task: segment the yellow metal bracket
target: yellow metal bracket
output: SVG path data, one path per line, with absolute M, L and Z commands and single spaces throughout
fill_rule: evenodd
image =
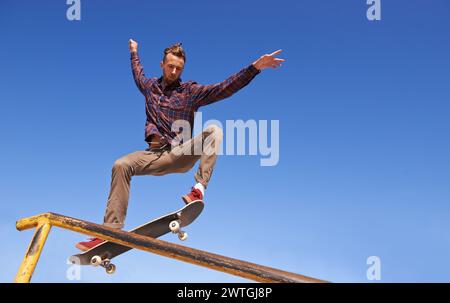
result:
M 51 224 L 49 220 L 44 217 L 37 219 L 36 224 L 36 230 L 20 267 L 15 279 L 15 282 L 29 282 L 33 274 L 39 259 L 45 243 L 49 233 L 51 229 Z M 24 219 L 23 224 L 29 224 L 25 221 L 28 219 Z

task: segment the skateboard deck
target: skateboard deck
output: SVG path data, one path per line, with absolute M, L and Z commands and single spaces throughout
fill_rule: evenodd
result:
M 201 214 L 205 204 L 200 200 L 196 200 L 186 205 L 182 208 L 176 211 L 155 219 L 133 229 L 128 232 L 136 233 L 137 234 L 157 238 L 171 232 L 177 233 L 180 240 L 185 240 L 188 234 L 180 229 L 190 224 Z M 115 270 L 115 265 L 111 263 L 111 259 L 124 253 L 132 249 L 133 248 L 125 246 L 112 242 L 108 241 L 100 244 L 82 253 L 74 255 L 69 258 L 69 261 L 75 264 L 84 265 L 101 266 L 105 268 L 108 273 L 112 274 Z

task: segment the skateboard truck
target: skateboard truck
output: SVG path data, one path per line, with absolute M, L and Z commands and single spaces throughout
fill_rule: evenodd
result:
M 178 234 L 178 238 L 182 241 L 184 241 L 187 239 L 188 235 L 187 233 L 181 230 L 181 223 L 180 219 L 170 221 L 169 228 L 173 234 L 174 233 Z M 177 213 L 178 217 L 180 217 L 179 213 L 178 215 Z
M 99 266 L 103 266 L 108 274 L 112 274 L 115 272 L 116 268 L 117 267 L 113 264 L 112 264 L 110 259 L 106 258 L 107 259 L 102 259 L 100 256 L 96 255 L 91 258 L 91 262 L 90 262 L 94 267 Z

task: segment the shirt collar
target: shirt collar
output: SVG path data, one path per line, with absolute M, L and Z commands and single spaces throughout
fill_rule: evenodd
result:
M 180 86 L 182 81 L 181 78 L 177 79 L 178 80 L 174 82 L 168 86 L 165 86 L 165 82 L 163 80 L 163 76 L 161 76 L 158 80 L 158 82 L 162 90 L 170 89 L 174 89 Z

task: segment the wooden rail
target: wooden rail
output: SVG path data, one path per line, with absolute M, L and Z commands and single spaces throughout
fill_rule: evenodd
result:
M 256 264 L 219 255 L 196 249 L 190 248 L 161 240 L 111 228 L 101 225 L 52 213 L 43 214 L 20 220 L 16 222 L 16 228 L 20 231 L 36 227 L 36 231 L 19 270 L 16 276 L 15 282 L 29 282 L 35 269 L 48 234 L 52 226 L 55 226 L 88 235 L 127 246 L 197 265 L 245 278 L 260 282 L 282 282 L 286 283 L 307 282 L 312 283 L 317 282 L 321 283 L 326 282 L 321 280 L 285 271 Z

